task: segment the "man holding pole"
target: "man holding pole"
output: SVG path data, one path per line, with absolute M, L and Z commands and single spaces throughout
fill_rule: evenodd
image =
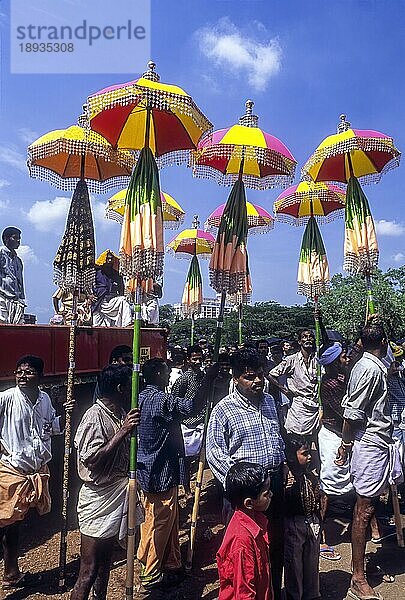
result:
M 132 409 L 127 415 L 125 409 L 128 403 L 131 387 L 131 368 L 122 364 L 111 364 L 103 369 L 100 376 L 99 387 L 99 396 L 83 416 L 76 433 L 74 442 L 77 449 L 77 466 L 79 476 L 83 483 L 80 491 L 77 510 L 81 540 L 81 559 L 79 576 L 71 595 L 71 600 L 86 600 L 93 586 L 94 598 L 105 599 L 107 591 L 113 547 L 116 538 L 123 539 L 127 532 L 127 506 L 129 443 L 129 435 L 139 422 L 139 409 Z
M 375 503 L 390 483 L 394 483 L 402 474 L 399 453 L 392 439 L 392 420 L 389 414 L 387 386 L 387 370 L 382 361 L 386 354 L 388 343 L 383 327 L 377 324 L 369 324 L 362 328 L 361 340 L 364 351 L 362 358 L 353 367 L 348 384 L 348 390 L 342 402 L 344 409 L 344 418 L 340 456 L 343 450 L 347 456 L 352 452 L 350 471 L 357 498 L 353 516 L 352 533 L 352 555 L 353 573 L 348 595 L 356 600 L 367 597 L 371 600 L 378 600 L 381 596 L 371 588 L 366 579 L 364 566 L 367 529 L 375 512 Z
M 154 358 L 145 362 L 141 368 L 147 388 L 139 394 L 140 417 L 137 474 L 138 483 L 144 494 L 145 522 L 141 524 L 141 539 L 137 554 L 138 559 L 141 563 L 140 579 L 145 589 L 150 589 L 158 585 L 177 585 L 182 578 L 179 538 L 178 486 L 185 483 L 185 464 L 184 447 L 180 425 L 182 420 L 199 412 L 205 404 L 210 383 L 218 375 L 218 365 L 212 365 L 201 382 L 193 397 L 177 397 L 164 391 L 168 384 L 170 371 L 165 361 L 159 358 Z

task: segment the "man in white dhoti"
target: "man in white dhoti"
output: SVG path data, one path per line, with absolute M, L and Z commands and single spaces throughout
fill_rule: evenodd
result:
M 141 312 L 141 317 L 146 325 L 159 326 L 159 299 L 162 298 L 162 286 L 158 283 L 154 281 L 152 289 L 148 292 L 144 292 L 142 297 Z
M 127 415 L 124 409 L 129 399 L 131 384 L 131 369 L 125 365 L 111 364 L 101 372 L 99 384 L 100 396 L 83 416 L 76 433 L 74 443 L 77 450 L 77 466 L 79 476 L 83 483 L 80 492 L 77 506 L 79 527 L 81 534 L 81 559 L 79 576 L 71 595 L 71 600 L 86 600 L 93 586 L 94 598 L 101 599 L 106 598 L 114 541 L 125 537 L 126 531 L 129 448 L 129 435 L 132 429 L 139 424 L 139 410 L 133 409 Z M 138 516 L 137 523 L 141 522 Z
M 92 307 L 93 317 L 93 325 L 109 327 L 113 326 L 120 327 L 126 327 L 132 323 L 131 307 L 124 295 L 124 285 L 123 280 L 118 271 L 118 257 L 111 250 L 107 250 L 100 255 L 96 261 L 96 273 L 94 295 L 94 302 Z
M 376 324 L 364 326 L 361 335 L 361 340 L 364 351 L 363 356 L 354 366 L 349 379 L 347 392 L 342 402 L 344 409 L 344 419 L 342 448 L 348 455 L 353 447 L 350 470 L 353 484 L 357 495 L 357 499 L 353 517 L 352 532 L 352 556 L 353 572 L 348 596 L 357 600 L 365 598 L 372 600 L 379 600 L 382 596 L 372 589 L 366 580 L 364 563 L 366 542 L 366 531 L 375 512 L 375 502 L 388 485 L 397 481 L 402 474 L 398 450 L 392 440 L 392 420 L 389 413 L 387 386 L 387 370 L 382 361 L 386 354 L 388 344 L 383 327 Z
M 16 252 L 21 242 L 21 231 L 14 227 L 7 227 L 2 233 L 2 239 L 4 246 L 0 246 L 0 323 L 23 324 L 24 320 L 25 297 L 23 279 L 23 264 Z

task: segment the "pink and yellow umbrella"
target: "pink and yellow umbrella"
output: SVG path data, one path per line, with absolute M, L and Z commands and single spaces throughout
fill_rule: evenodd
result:
M 211 256 L 215 243 L 215 239 L 211 233 L 197 228 L 182 230 L 167 246 L 168 251 L 176 255 L 176 257 L 183 257 L 187 255 L 197 255 L 203 258 L 208 258 Z
M 298 184 L 292 186 L 281 193 L 274 202 L 273 209 L 276 220 L 287 222 L 294 225 L 302 225 L 307 224 L 311 216 L 314 216 L 318 222 L 322 223 L 331 221 L 338 217 L 343 217 L 344 213 L 346 192 L 343 188 L 336 185 L 322 182 L 316 183 L 306 181 L 302 181 Z
M 164 229 L 177 229 L 184 220 L 185 212 L 178 202 L 169 194 L 166 192 L 161 191 L 160 194 L 162 206 L 163 219 Z M 120 223 L 123 222 L 125 207 L 125 202 L 127 191 L 127 187 L 112 196 L 107 202 L 105 212 L 105 217 L 108 219 L 114 220 Z
M 247 201 L 246 203 L 248 227 L 248 234 L 257 233 L 265 233 L 274 228 L 274 219 L 265 209 L 257 205 L 255 205 Z M 219 228 L 220 223 L 225 209 L 225 203 L 216 208 L 212 214 L 208 217 L 204 225 L 205 229 L 209 231 Z
M 198 144 L 197 149 L 192 155 L 193 176 L 214 179 L 221 185 L 231 185 L 237 180 L 241 173 L 243 182 L 247 187 L 260 190 L 279 186 L 283 187 L 293 181 L 296 161 L 286 146 L 276 137 L 264 131 L 258 127 L 258 117 L 252 114 L 253 101 L 247 100 L 246 105 L 246 115 L 240 119 L 239 123 L 229 128 L 218 130 L 202 138 Z

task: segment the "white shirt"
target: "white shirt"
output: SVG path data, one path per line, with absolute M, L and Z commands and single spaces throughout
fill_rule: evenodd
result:
M 61 433 L 59 420 L 47 393 L 40 391 L 34 406 L 17 386 L 0 393 L 0 441 L 2 448 L 0 455 L 0 460 L 25 473 L 32 473 L 37 471 L 51 460 L 51 436 Z
M 168 382 L 167 391 L 169 393 L 171 393 L 174 384 L 177 380 L 179 378 L 183 375 L 184 371 L 180 368 L 174 367 L 172 367 L 170 375 L 169 384 Z

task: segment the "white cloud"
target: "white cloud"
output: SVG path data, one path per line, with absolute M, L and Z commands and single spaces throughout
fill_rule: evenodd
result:
M 399 263 L 405 263 L 405 255 L 401 252 L 400 252 L 396 254 L 392 257 L 394 261 L 394 262 Z
M 23 127 L 18 130 L 18 134 L 20 138 L 25 144 L 29 145 L 39 137 L 40 137 L 38 133 L 26 127 Z
M 56 197 L 52 200 L 38 201 L 34 203 L 26 214 L 27 219 L 32 223 L 37 230 L 44 232 L 54 232 L 56 235 L 62 233 L 65 224 L 70 203 L 70 199 L 65 197 Z
M 71 198 L 63 197 L 55 197 L 53 200 L 36 201 L 25 214 L 27 218 L 38 231 L 47 232 L 52 232 L 60 236 L 63 233 L 70 205 Z M 116 223 L 105 219 L 105 204 L 93 198 L 91 202 L 94 222 L 96 227 L 106 228 L 111 227 L 117 227 Z
M 269 39 L 268 32 L 262 23 L 254 23 L 262 38 L 266 36 L 267 40 L 263 42 L 244 35 L 228 18 L 221 18 L 216 25 L 199 29 L 196 33 L 201 52 L 208 58 L 212 60 L 217 67 L 224 68 L 231 72 L 247 78 L 249 84 L 254 90 L 259 92 L 265 90 L 271 77 L 277 74 L 281 67 L 282 50 L 277 38 Z
M 379 235 L 384 236 L 396 237 L 405 234 L 405 225 L 402 224 L 395 221 L 379 220 L 376 223 L 376 230 Z
M 2 189 L 2 188 L 10 186 L 11 184 L 8 180 L 2 179 L 0 177 L 0 189 Z
M 25 172 L 27 171 L 26 161 L 26 157 L 22 154 L 13 146 L 4 144 L 6 145 L 0 145 L 0 162 L 5 164 L 20 171 Z
M 22 245 L 17 249 L 17 253 L 25 264 L 36 264 L 39 262 L 38 258 L 35 254 L 33 249 L 28 245 Z

